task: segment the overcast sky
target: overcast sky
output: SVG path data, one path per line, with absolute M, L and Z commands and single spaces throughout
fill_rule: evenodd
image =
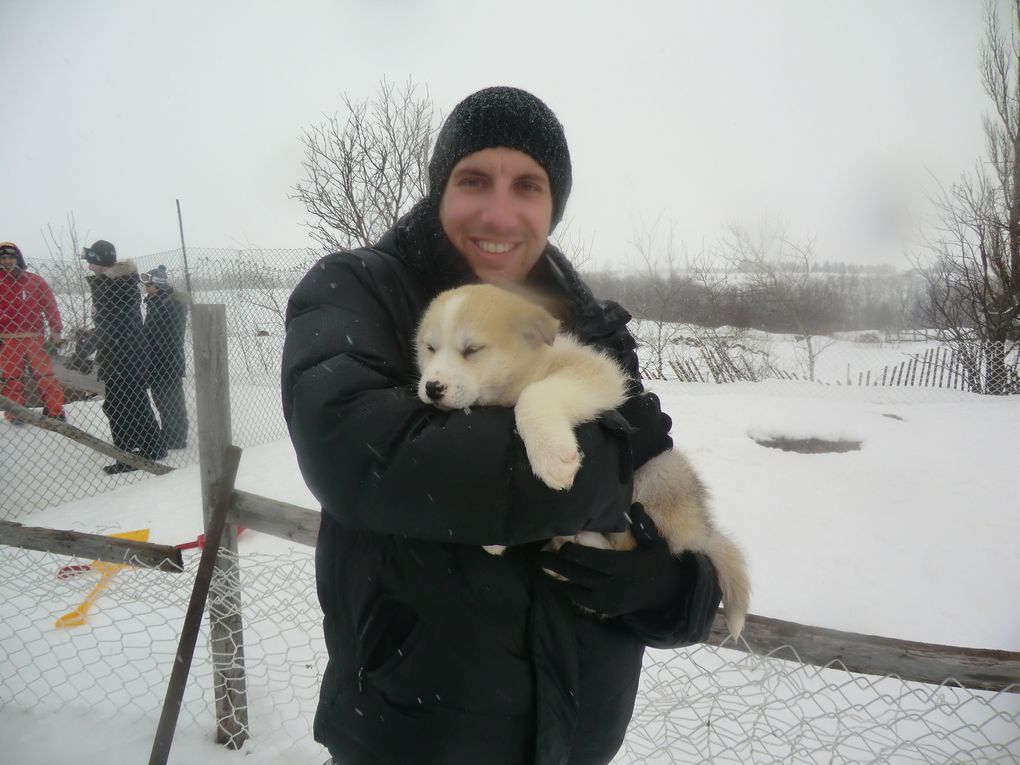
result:
M 383 76 L 400 84 L 410 77 L 428 88 L 439 112 L 447 113 L 463 96 L 487 85 L 508 84 L 529 89 L 548 103 L 564 123 L 574 162 L 574 190 L 567 208 L 569 231 L 589 241 L 598 264 L 632 263 L 635 226 L 661 218 L 692 253 L 719 239 L 727 223 L 752 224 L 764 215 L 781 216 L 798 239 L 816 235 L 818 259 L 903 265 L 902 238 L 911 228 L 929 172 L 948 181 L 973 168 L 983 149 L 981 117 L 988 110 L 976 69 L 983 24 L 983 0 L 655 0 L 517 0 L 511 3 L 482 0 L 175 0 L 0 0 L 2 38 L 0 238 L 19 242 L 29 260 L 47 254 L 40 230 L 50 223 L 59 230 L 73 211 L 81 235 L 112 240 L 123 258 L 179 247 L 175 199 L 181 199 L 188 247 L 311 247 L 303 206 L 287 196 L 303 175 L 300 133 L 341 107 L 340 93 L 367 98 Z

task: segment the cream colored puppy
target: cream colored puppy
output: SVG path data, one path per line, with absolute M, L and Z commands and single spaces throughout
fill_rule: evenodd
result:
M 525 444 L 533 471 L 544 483 L 555 489 L 569 489 L 582 462 L 573 428 L 619 406 L 626 399 L 626 380 L 613 360 L 581 345 L 568 335 L 557 334 L 559 322 L 540 307 L 508 291 L 487 285 L 475 285 L 441 293 L 425 312 L 417 334 L 418 365 L 422 372 L 417 391 L 421 400 L 443 409 L 463 409 L 475 405 L 496 405 L 514 407 L 518 431 Z
M 558 331 L 560 323 L 544 309 L 517 294 L 489 285 L 470 285 L 439 294 L 429 306 L 420 323 L 416 338 L 420 379 L 417 392 L 422 401 L 444 409 L 465 409 L 478 404 L 514 407 L 517 427 L 535 475 L 554 490 L 569 489 L 583 460 L 573 429 L 622 404 L 626 397 L 627 377 L 614 360 Z M 634 500 L 641 503 L 674 554 L 690 549 L 708 555 L 716 570 L 724 598 L 727 626 L 735 638 L 741 633 L 749 603 L 749 581 L 742 553 L 727 537 L 714 528 L 707 506 L 706 489 L 683 454 L 676 449 L 652 459 L 635 474 Z M 637 545 L 630 531 L 606 536 L 583 531 L 571 539 L 583 544 L 625 550 Z M 502 546 L 486 546 L 490 552 L 502 553 Z

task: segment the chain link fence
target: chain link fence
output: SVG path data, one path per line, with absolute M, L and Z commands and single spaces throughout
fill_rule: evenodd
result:
M 949 682 L 936 686 L 868 676 L 802 664 L 792 647 L 764 654 L 700 644 L 685 650 L 648 652 L 635 712 L 625 743 L 614 762 L 623 765 L 705 762 L 743 764 L 750 763 L 1016 763 L 1020 757 L 1020 693 L 972 691 Z M 0 706 L 5 716 L 18 712 L 25 739 L 45 739 L 69 714 L 96 727 L 127 724 L 139 731 L 155 731 L 197 567 L 198 555 L 188 554 L 183 575 L 130 567 L 117 572 L 85 629 L 56 629 L 55 622 L 87 600 L 102 575 L 87 561 L 0 546 Z M 321 763 L 328 754 L 312 740 L 310 728 L 326 658 L 314 588 L 314 562 L 311 548 L 296 548 L 281 556 L 253 552 L 233 559 L 240 570 L 250 740 L 241 748 L 258 763 Z M 203 626 L 178 724 L 179 736 L 213 736 L 216 718 L 208 629 Z M 143 761 L 150 736 L 136 734 L 135 751 L 121 750 L 121 761 Z M 28 751 L 53 751 L 60 744 L 26 744 Z M 67 740 L 62 760 L 75 760 L 75 741 Z M 225 593 L 212 589 L 209 607 L 217 609 Z
M 0 335 L 32 331 L 37 339 L 13 339 L 0 346 L 8 370 L 4 372 L 4 396 L 46 411 L 47 391 L 53 392 L 45 367 L 35 370 L 23 345 L 44 344 L 44 355 L 63 391 L 63 410 L 72 425 L 109 442 L 154 455 L 175 468 L 198 461 L 194 433 L 194 368 L 188 327 L 175 324 L 164 296 L 171 295 L 173 307 L 196 303 L 223 303 L 227 308 L 233 412 L 235 444 L 247 447 L 287 437 L 279 399 L 279 368 L 284 336 L 284 317 L 288 294 L 322 253 L 311 248 L 283 250 L 191 249 L 166 251 L 126 261 L 141 275 L 162 268 L 170 291 L 153 297 L 136 281 L 133 298 L 126 289 L 113 304 L 113 323 L 104 315 L 97 326 L 89 276 L 81 260 L 40 260 L 27 265 L 51 288 L 64 321 L 63 346 L 47 344 L 44 312 L 40 303 L 13 310 Z M 710 328 L 647 320 L 633 322 L 645 377 L 717 384 L 742 381 L 809 381 L 824 389 L 881 387 L 891 395 L 908 391 L 913 400 L 956 400 L 987 389 L 1020 394 L 1020 343 L 956 342 L 935 331 L 853 331 L 823 336 L 783 335 L 730 327 Z M 15 520 L 38 509 L 105 492 L 119 485 L 146 479 L 147 472 L 103 473 L 109 460 L 57 434 L 31 427 L 15 428 L 8 412 L 0 447 L 0 460 L 7 489 L 0 501 L 0 519 Z M 115 402 L 107 398 L 100 359 L 132 374 L 115 376 Z
M 0 708 L 5 716 L 21 710 L 31 717 L 25 724 L 37 725 L 39 734 L 68 714 L 99 726 L 128 721 L 146 731 L 149 744 L 156 730 L 198 566 L 199 554 L 186 553 L 184 574 L 170 574 L 146 568 L 124 568 L 104 583 L 102 602 L 87 612 L 87 628 L 59 628 L 61 617 L 79 611 L 107 575 L 91 561 L 0 546 L 0 654 Z M 291 753 L 288 762 L 321 763 L 326 757 L 311 738 L 310 726 L 326 656 L 321 637 L 321 615 L 314 597 L 314 562 L 310 550 L 282 556 L 248 555 L 233 558 L 244 584 L 244 669 L 248 686 L 248 720 L 258 752 Z M 178 730 L 215 731 L 216 719 L 212 653 L 205 619 L 194 657 L 178 722 Z M 213 587 L 207 605 L 220 611 L 227 594 Z M 118 762 L 142 762 L 147 750 L 132 757 L 122 752 Z M 75 741 L 67 741 L 67 760 L 74 758 Z
M 59 408 L 43 362 L 5 341 L 4 397 L 52 416 L 63 412 L 71 426 L 116 444 L 177 468 L 197 462 L 193 357 L 186 310 L 191 303 L 226 304 L 233 441 L 243 448 L 287 438 L 280 405 L 279 374 L 287 296 L 320 253 L 313 250 L 196 250 L 170 251 L 133 259 L 135 273 L 163 274 L 185 323 L 155 332 L 151 288 L 133 280 L 129 329 L 103 336 L 82 262 L 38 261 L 28 266 L 50 286 L 64 322 L 62 347 L 45 344 L 51 328 L 41 307 L 42 329 L 3 326 L 5 335 L 24 331 L 38 337 L 64 397 Z M 649 652 L 632 728 L 616 762 L 649 764 L 702 761 L 725 763 L 1020 762 L 1020 694 L 968 691 L 949 683 L 933 686 L 812 667 L 799 662 L 793 649 L 765 655 L 709 646 L 674 652 Z M 197 566 L 197 556 L 187 557 L 184 575 L 126 567 L 109 580 L 87 630 L 56 630 L 55 621 L 87 600 L 102 575 L 88 562 L 0 545 L 0 709 L 25 712 L 44 737 L 69 714 L 99 726 L 134 721 L 154 731 Z M 1002 389 L 1017 391 L 1018 349 L 978 343 L 964 350 L 931 333 L 854 332 L 823 337 L 785 336 L 728 328 L 708 329 L 645 321 L 634 324 L 647 377 L 703 382 L 810 380 L 822 391 L 881 387 L 922 400 L 957 400 L 975 395 L 975 365 L 1002 362 Z M 240 558 L 251 739 L 244 748 L 273 762 L 318 763 L 326 756 L 311 739 L 310 727 L 325 659 L 310 550 L 298 548 L 285 555 L 247 554 Z M 55 431 L 14 423 L 17 414 L 0 424 L 1 520 L 22 521 L 41 509 L 108 492 L 151 477 L 143 470 L 104 472 L 113 461 Z M 206 631 L 200 640 L 178 726 L 213 731 L 215 720 L 211 658 Z M 104 369 L 111 343 L 117 351 L 132 347 L 129 407 L 111 413 Z M 152 350 L 166 340 L 183 358 L 183 368 Z M 170 403 L 153 387 L 168 379 Z M 77 565 L 81 573 L 61 576 Z
M 320 254 L 313 250 L 249 251 L 199 250 L 189 252 L 187 269 L 181 249 L 124 260 L 101 276 L 89 274 L 81 260 L 47 260 L 29 263 L 29 272 L 54 301 L 24 299 L 17 289 L 17 303 L 5 304 L 2 353 L 5 365 L 3 395 L 16 404 L 61 416 L 72 426 L 125 450 L 176 468 L 197 462 L 193 355 L 187 309 L 191 303 L 221 303 L 227 306 L 233 410 L 246 415 L 235 417 L 234 440 L 243 447 L 286 438 L 279 393 L 279 362 L 282 353 L 286 300 L 293 287 Z M 0 498 L 0 519 L 17 520 L 45 507 L 100 494 L 151 476 L 145 471 L 112 467 L 117 463 L 60 434 L 21 423 L 16 415 L 6 411 L 0 435 L 0 462 L 5 490 Z M 52 343 L 54 326 L 62 329 L 62 344 Z M 28 330 L 32 338 L 5 338 Z M 156 273 L 159 284 L 141 282 Z M 92 297 L 98 288 L 99 307 Z M 59 313 L 56 326 L 48 322 Z

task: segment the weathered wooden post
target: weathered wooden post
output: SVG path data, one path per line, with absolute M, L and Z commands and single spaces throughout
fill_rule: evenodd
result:
M 234 488 L 222 486 L 227 476 L 228 454 L 232 436 L 231 425 L 225 305 L 194 304 L 191 309 L 194 350 L 199 453 L 204 524 L 209 525 L 215 504 L 225 488 L 228 493 Z M 248 737 L 248 716 L 241 607 L 240 581 L 237 557 L 237 536 L 234 524 L 228 524 L 223 533 L 219 546 L 229 554 L 218 556 L 208 606 L 214 677 L 214 700 L 217 719 L 216 742 L 237 750 Z

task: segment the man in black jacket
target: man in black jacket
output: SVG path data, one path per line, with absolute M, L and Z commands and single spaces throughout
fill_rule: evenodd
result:
M 310 270 L 289 299 L 282 379 L 284 412 L 304 478 L 323 507 L 315 564 L 328 655 L 314 733 L 340 765 L 606 765 L 618 751 L 632 713 L 645 646 L 674 647 L 705 640 L 721 596 L 711 564 L 702 555 L 671 556 L 638 505 L 631 507 L 633 469 L 670 446 L 670 422 L 651 395 L 635 395 L 618 411 L 576 429 L 584 461 L 570 491 L 554 492 L 533 476 L 510 408 L 475 407 L 468 411 L 442 411 L 417 400 L 413 335 L 426 305 L 441 290 L 471 282 L 524 283 L 551 296 L 565 327 L 585 343 L 607 350 L 633 375 L 633 393 L 641 392 L 628 314 L 617 304 L 597 302 L 564 256 L 546 241 L 563 212 L 571 186 L 571 164 L 561 124 L 542 101 L 516 88 L 488 88 L 464 99 L 443 123 L 429 167 L 429 194 L 373 247 L 330 254 Z M 586 529 L 605 531 L 623 528 L 628 511 L 642 546 L 628 553 L 566 545 L 557 553 L 542 552 L 544 540 Z M 480 545 L 510 545 L 503 557 L 490 556 Z
M 186 296 L 176 291 L 170 283 L 165 266 L 161 265 L 140 275 L 146 292 L 145 300 L 146 312 L 143 327 L 143 333 L 147 354 L 147 380 L 152 399 L 160 418 L 163 439 L 167 449 L 182 449 L 187 447 L 188 419 L 183 384 L 186 368 L 184 346 L 188 312 Z
M 166 450 L 146 390 L 146 354 L 142 331 L 141 298 L 137 268 L 132 260 L 118 262 L 115 247 L 109 241 L 99 240 L 84 249 L 82 256 L 93 275 L 87 278 L 91 293 L 95 331 L 98 375 L 105 385 L 104 412 L 107 416 L 113 442 L 118 448 L 154 460 L 165 458 Z M 136 470 L 126 463 L 118 461 L 102 469 L 110 475 Z

